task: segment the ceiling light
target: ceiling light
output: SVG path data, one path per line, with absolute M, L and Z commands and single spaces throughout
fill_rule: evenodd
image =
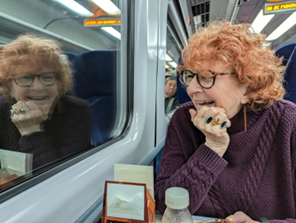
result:
M 117 30 L 112 27 L 102 27 L 101 29 L 110 34 L 116 38 L 120 40 L 121 40 L 121 33 L 117 31 Z
M 172 67 L 176 68 L 177 67 L 177 63 L 173 61 L 172 62 L 168 62 Z
M 264 48 L 268 47 L 271 43 L 272 42 L 268 42 L 263 44 L 263 48 Z
M 94 15 L 94 14 L 75 1 L 73 0 L 55 0 L 57 1 L 71 10 L 77 13 L 82 16 L 90 16 Z
M 172 59 L 167 53 L 166 55 L 166 59 L 164 60 L 168 61 L 172 61 Z
M 267 15 L 263 15 L 263 10 L 260 10 L 260 11 L 253 22 L 251 26 L 252 26 L 252 27 L 255 32 L 256 33 L 260 33 L 268 23 L 274 16 L 274 14 Z M 252 29 L 251 30 L 252 32 Z
M 121 10 L 112 2 L 109 0 L 90 0 L 93 2 L 103 10 L 107 13 L 111 15 L 114 15 L 121 14 Z
M 278 38 L 293 26 L 295 25 L 296 17 L 296 13 L 294 12 L 279 26 L 265 39 L 269 41 L 274 40 Z

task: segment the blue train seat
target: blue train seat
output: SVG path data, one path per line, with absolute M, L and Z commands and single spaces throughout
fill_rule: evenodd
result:
M 70 64 L 71 69 L 74 70 L 73 63 L 73 62 L 76 57 L 78 55 L 70 52 L 65 52 L 61 55 L 67 57 L 65 58 Z M 71 95 L 73 91 L 73 89 L 72 89 L 68 92 L 65 93 Z
M 92 127 L 91 131 L 92 145 L 97 145 L 106 141 L 110 136 L 115 122 L 116 114 L 116 89 L 117 63 L 117 58 L 118 50 L 98 50 L 96 51 L 90 51 L 79 54 L 73 61 L 74 70 L 73 83 L 74 87 L 73 92 L 74 96 L 81 98 L 87 101 L 92 109 L 93 113 Z
M 163 147 L 158 153 L 155 158 L 155 162 L 154 166 L 155 172 L 155 179 L 158 175 L 160 170 L 161 164 L 161 158 L 163 151 Z
M 284 98 L 293 102 L 296 103 L 296 43 L 291 43 L 283 46 L 276 51 L 276 55 L 280 57 L 284 56 L 283 64 L 286 65 L 286 69 L 284 77 L 285 82 L 284 85 L 287 93 L 286 94 Z
M 179 73 L 177 73 L 177 97 L 180 104 L 187 103 L 185 102 L 191 101 L 190 97 L 188 96 L 186 87 L 182 84 L 179 77 L 180 77 Z

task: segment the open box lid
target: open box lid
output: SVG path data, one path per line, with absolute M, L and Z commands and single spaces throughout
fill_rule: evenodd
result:
M 146 187 L 150 194 L 153 199 L 154 197 L 154 181 L 153 166 L 136 165 L 124 164 L 114 164 L 114 180 L 116 181 L 127 182 L 138 183 L 142 183 L 146 184 Z

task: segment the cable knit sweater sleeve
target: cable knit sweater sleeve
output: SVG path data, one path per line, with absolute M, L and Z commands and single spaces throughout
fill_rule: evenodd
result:
M 166 189 L 170 187 L 175 186 L 186 188 L 189 192 L 190 196 L 190 203 L 189 210 L 191 213 L 195 213 L 207 195 L 209 190 L 221 172 L 227 164 L 225 160 L 206 146 L 204 144 L 204 139 L 202 134 L 196 134 L 198 130 L 193 126 L 188 126 L 187 121 L 182 122 L 182 119 L 190 119 L 189 112 L 189 108 L 184 109 L 178 109 L 173 116 L 169 125 L 164 149 L 161 161 L 161 170 L 156 180 L 155 189 L 155 195 L 158 209 L 162 214 L 166 207 L 164 203 Z M 185 134 L 179 135 L 182 131 Z

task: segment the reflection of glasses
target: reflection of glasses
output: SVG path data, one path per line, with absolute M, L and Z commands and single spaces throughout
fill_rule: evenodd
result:
M 44 85 L 46 86 L 50 86 L 54 84 L 56 81 L 56 77 L 55 73 L 51 72 L 45 72 L 37 75 L 27 74 L 19 74 L 17 75 L 22 77 L 14 78 L 15 83 L 19 86 L 24 87 L 28 87 L 32 85 L 35 79 L 35 77 L 38 77 L 39 81 Z
M 216 76 L 221 75 L 235 75 L 235 73 L 227 72 L 229 73 L 216 73 L 209 70 L 207 70 L 201 71 L 197 73 L 193 73 L 193 72 L 189 70 L 185 70 L 181 72 L 181 77 L 184 84 L 188 87 L 192 79 L 196 76 L 197 81 L 200 86 L 206 89 L 210 89 L 214 84 L 215 82 Z

